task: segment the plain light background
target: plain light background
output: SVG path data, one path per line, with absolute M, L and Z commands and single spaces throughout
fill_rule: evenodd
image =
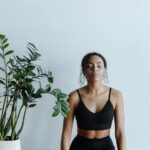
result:
M 52 70 L 54 78 L 54 83 L 53 87 L 61 88 L 64 92 L 69 93 L 73 90 L 79 87 L 78 83 L 80 71 L 80 65 L 82 57 L 88 52 L 94 51 L 102 53 L 106 58 L 108 62 L 108 76 L 110 81 L 109 85 L 121 91 L 124 97 L 125 111 L 125 126 L 127 142 L 127 150 L 149 150 L 150 148 L 149 142 L 150 130 L 149 131 L 150 123 L 149 117 L 150 109 L 150 94 L 149 90 L 150 82 L 149 78 L 150 76 L 150 19 L 150 0 L 62 0 L 0 0 L 0 32 L 9 38 L 10 49 L 16 49 L 15 54 L 21 55 L 26 53 L 26 46 L 27 42 L 31 42 L 35 44 L 42 55 L 40 63 L 45 70 Z M 60 142 L 63 118 L 60 114 L 56 119 L 51 116 L 55 98 L 48 95 L 46 95 L 38 101 L 37 107 L 28 110 L 25 126 L 21 136 L 22 150 L 60 150 Z M 72 134 L 72 140 L 76 133 L 76 122 L 74 122 L 74 126 Z M 114 124 L 112 127 L 111 133 L 113 141 L 115 144 L 114 131 Z

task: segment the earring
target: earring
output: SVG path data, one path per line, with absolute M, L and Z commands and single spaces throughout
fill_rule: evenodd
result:
M 84 85 L 86 80 L 86 77 L 81 71 L 79 81 L 80 86 Z

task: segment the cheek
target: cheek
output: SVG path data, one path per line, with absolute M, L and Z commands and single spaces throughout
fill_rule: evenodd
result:
M 86 70 L 84 74 L 85 77 L 89 77 L 93 75 L 93 71 L 91 70 Z M 101 79 L 104 75 L 105 73 L 105 70 L 99 70 L 98 75 Z
M 105 70 L 104 69 L 101 71 L 103 75 L 104 73 L 105 75 Z

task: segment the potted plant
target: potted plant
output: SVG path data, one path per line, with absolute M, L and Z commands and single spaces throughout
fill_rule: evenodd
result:
M 50 94 L 56 97 L 55 106 L 53 106 L 53 111 L 52 116 L 54 117 L 61 113 L 65 118 L 69 110 L 69 105 L 67 101 L 68 95 L 64 93 L 58 88 L 52 89 L 53 79 L 52 72 L 48 71 L 43 72 L 41 66 L 36 64 L 36 61 L 42 56 L 36 51 L 38 51 L 34 44 L 28 42 L 27 48 L 27 52 L 28 52 L 26 56 L 17 56 L 11 55 L 15 52 L 12 50 L 7 50 L 9 45 L 7 37 L 4 35 L 0 34 L 0 149 L 5 150 L 9 150 L 8 146 L 10 146 L 10 149 L 13 150 L 13 146 L 14 142 L 18 143 L 18 146 L 14 146 L 14 150 L 20 150 L 20 141 L 19 136 L 23 129 L 27 112 L 29 108 L 35 107 L 37 103 L 37 99 L 41 98 L 43 94 Z M 43 88 L 42 81 L 47 81 Z

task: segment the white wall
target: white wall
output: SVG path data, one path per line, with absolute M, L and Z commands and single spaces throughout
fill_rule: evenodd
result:
M 102 53 L 106 58 L 108 62 L 108 66 L 110 85 L 115 88 L 121 90 L 124 96 L 125 110 L 125 121 L 128 150 L 150 150 L 149 142 L 150 130 L 149 131 L 150 121 L 148 115 L 150 112 L 149 88 L 150 82 L 150 69 L 149 65 L 150 61 L 150 46 L 149 42 L 150 36 L 150 0 L 127 0 L 123 1 L 119 0 L 0 0 L 0 32 L 7 35 L 12 49 L 16 49 L 16 53 L 19 54 L 25 53 L 25 49 L 27 42 L 32 42 L 38 47 L 40 52 L 42 55 L 41 65 L 46 69 L 52 71 L 55 78 L 55 82 L 54 87 L 59 87 L 68 93 L 78 87 L 78 82 L 81 58 L 88 52 L 95 51 Z M 59 150 L 62 125 L 62 117 L 52 118 L 51 115 L 54 102 L 54 97 L 44 96 L 39 102 L 37 108 L 29 110 L 24 130 L 21 137 L 22 145 L 22 150 Z M 76 123 L 74 125 L 72 137 L 74 137 L 76 133 Z

